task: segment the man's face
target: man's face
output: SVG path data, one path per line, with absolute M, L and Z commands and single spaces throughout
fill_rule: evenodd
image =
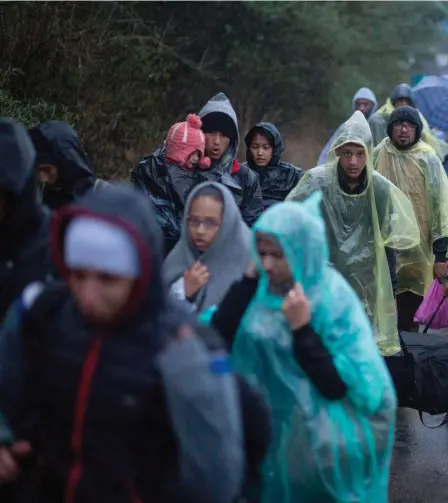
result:
M 363 113 L 365 117 L 368 117 L 373 109 L 374 104 L 371 100 L 361 98 L 355 101 L 355 108 Z
M 408 121 L 398 121 L 393 124 L 392 129 L 392 140 L 394 144 L 401 148 L 405 148 L 410 147 L 415 144 L 416 134 L 416 125 Z
M 46 185 L 55 185 L 56 181 L 57 181 L 58 171 L 56 166 L 48 164 L 39 164 L 36 169 L 37 170 L 38 178 L 41 184 Z
M 348 178 L 354 181 L 358 180 L 366 166 L 366 154 L 363 146 L 355 144 L 346 144 L 337 149 L 336 153 L 339 157 L 339 164 L 346 174 Z
M 91 270 L 71 270 L 68 282 L 69 286 L 78 305 L 83 314 L 91 321 L 100 324 L 108 323 L 114 320 L 115 317 L 120 314 L 128 301 L 131 291 L 135 284 L 135 280 L 118 276 L 111 275 Z
M 205 148 L 206 154 L 209 158 L 213 160 L 217 160 L 221 158 L 228 148 L 230 144 L 230 139 L 219 132 L 212 132 L 208 133 L 205 133 Z
M 407 98 L 400 98 L 395 101 L 395 108 L 397 108 L 405 106 L 412 106 L 412 105 L 411 101 Z

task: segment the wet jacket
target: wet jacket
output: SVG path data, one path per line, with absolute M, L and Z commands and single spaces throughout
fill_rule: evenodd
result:
M 82 199 L 82 211 L 126 225 L 137 245 L 141 256 L 141 274 L 131 295 L 127 310 L 128 318 L 108 330 L 96 330 L 88 325 L 67 288 L 58 286 L 58 302 L 48 313 L 45 319 L 26 318 L 20 334 L 6 322 L 0 338 L 0 360 L 11 362 L 9 366 L 0 366 L 0 407 L 17 438 L 29 439 L 44 462 L 44 487 L 38 503 L 59 503 L 63 500 L 72 503 L 193 503 L 179 479 L 179 443 L 168 414 L 166 400 L 156 359 L 186 319 L 184 313 L 164 294 L 161 279 L 162 250 L 160 233 L 147 201 L 124 187 L 121 195 L 115 190 L 89 195 Z M 68 219 L 75 213 L 68 213 L 55 219 L 53 231 L 55 236 L 53 253 L 63 277 L 66 273 L 62 255 L 61 244 Z M 246 386 L 240 392 L 255 421 L 244 428 L 254 433 L 260 414 L 263 422 L 264 405 Z M 18 337 L 25 341 L 28 371 L 21 367 L 23 356 L 17 349 Z M 28 411 L 20 406 L 23 396 L 27 399 Z M 20 386 L 24 386 L 24 396 L 19 395 Z M 248 436 L 246 442 L 260 442 Z
M 180 238 L 181 224 L 186 198 L 191 189 L 198 183 L 194 172 L 179 167 L 166 161 L 163 148 L 159 148 L 152 155 L 142 159 L 138 166 L 132 170 L 131 181 L 135 188 L 148 195 L 155 207 L 157 220 L 163 233 L 165 244 L 165 254 L 168 254 Z
M 248 226 L 252 226 L 263 211 L 263 205 L 261 189 L 258 178 L 254 172 L 245 165 L 241 165 L 236 159 L 239 143 L 239 133 L 236 139 L 230 143 L 229 147 L 220 159 L 212 162 L 211 169 L 200 171 L 200 182 L 207 181 L 217 181 L 225 185 L 233 194 L 239 207 L 244 220 Z M 236 131 L 238 132 L 238 124 L 236 114 L 228 98 L 223 93 L 219 93 L 210 99 L 200 111 L 198 115 L 202 119 L 209 114 L 219 112 L 228 115 L 232 120 L 235 126 Z
M 283 142 L 279 131 L 272 123 L 260 122 L 253 127 L 246 136 L 245 141 L 247 149 L 246 155 L 247 161 L 243 166 L 248 166 L 258 175 L 262 192 L 264 209 L 275 203 L 284 201 L 289 193 L 297 184 L 305 171 L 293 165 L 280 160 L 284 149 Z M 262 129 L 271 135 L 274 140 L 273 156 L 270 162 L 269 166 L 260 168 L 254 163 L 250 149 L 250 144 L 255 130 Z
M 50 271 L 51 263 L 48 244 L 49 236 L 49 216 L 39 202 L 37 184 L 34 171 L 35 151 L 24 126 L 11 120 L 2 119 L 0 123 L 0 190 L 7 193 L 6 213 L 4 219 L 0 221 L 0 322 L 2 321 L 10 304 L 18 297 L 26 285 L 34 281 L 45 280 Z
M 95 178 L 91 164 L 85 152 L 82 147 L 77 134 L 70 125 L 62 121 L 50 121 L 41 124 L 29 131 L 37 153 L 36 162 L 36 167 L 43 164 L 55 166 L 58 171 L 58 176 L 54 186 L 45 186 L 42 190 L 42 196 L 44 204 L 53 210 L 70 203 L 82 195 L 95 184 Z

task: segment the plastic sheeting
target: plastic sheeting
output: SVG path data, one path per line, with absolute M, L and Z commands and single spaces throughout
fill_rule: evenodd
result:
M 331 353 L 335 365 L 348 390 L 343 400 L 330 402 L 320 394 L 297 363 L 293 355 L 293 336 L 281 310 L 283 299 L 270 293 L 268 281 L 254 249 L 260 275 L 258 289 L 241 322 L 233 348 L 232 359 L 235 368 L 261 391 L 270 407 L 273 416 L 274 436 L 263 470 L 262 503 L 299 503 L 383 503 L 387 501 L 388 474 L 393 441 L 396 405 L 395 392 L 385 365 L 373 340 L 372 328 L 356 295 L 339 273 L 327 263 L 328 249 L 325 238 L 324 222 L 320 214 L 320 194 L 315 194 L 304 203 L 280 203 L 267 210 L 255 224 L 254 230 L 273 235 L 282 247 L 295 281 L 301 284 L 311 306 L 311 325 Z
M 411 201 L 420 228 L 420 244 L 415 248 L 401 252 L 397 258 L 398 293 L 410 291 L 423 296 L 432 283 L 434 258 L 432 250 L 432 245 L 435 240 L 448 236 L 448 179 L 441 163 L 430 146 L 423 142 L 419 142 L 409 150 L 398 150 L 388 137 L 374 151 L 374 168 L 399 188 Z
M 383 139 L 387 137 L 387 123 L 391 114 L 395 109 L 389 98 L 384 105 L 369 119 L 369 123 L 372 133 L 374 142 L 374 146 L 377 146 Z M 432 133 L 428 123 L 423 115 L 419 110 L 419 114 L 423 124 L 422 140 L 433 148 L 436 154 L 442 162 L 448 154 L 448 144 L 442 140 L 438 138 Z
M 375 339 L 384 355 L 388 356 L 397 353 L 400 349 L 397 327 L 397 315 L 386 254 L 385 246 L 398 250 L 402 250 L 414 247 L 419 243 L 420 235 L 418 225 L 410 202 L 403 193 L 385 178 L 373 170 L 372 157 L 373 153 L 371 132 L 368 123 L 360 111 L 356 113 L 343 125 L 331 148 L 327 164 L 308 171 L 287 199 L 292 200 L 303 200 L 317 190 L 323 190 L 323 215 L 326 225 L 330 251 L 330 260 L 358 294 L 375 329 Z M 366 155 L 367 183 L 365 191 L 361 194 L 349 195 L 342 191 L 338 178 L 338 158 L 335 151 L 338 147 L 352 142 L 364 147 Z

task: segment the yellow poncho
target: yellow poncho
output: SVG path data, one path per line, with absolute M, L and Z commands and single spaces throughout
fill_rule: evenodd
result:
M 332 145 L 326 164 L 308 171 L 286 200 L 303 200 L 316 190 L 322 190 L 323 194 L 322 206 L 330 252 L 330 259 L 334 266 L 347 280 L 361 299 L 374 327 L 376 340 L 383 354 L 388 355 L 397 353 L 400 349 L 398 337 L 396 306 L 393 294 L 385 247 L 401 250 L 414 247 L 419 243 L 420 235 L 418 225 L 410 202 L 403 193 L 385 178 L 373 170 L 372 157 L 373 153 L 372 136 L 368 123 L 362 113 L 358 111 L 342 126 Z M 367 183 L 366 188 L 361 194 L 349 195 L 342 191 L 338 178 L 338 158 L 335 152 L 336 148 L 349 143 L 353 143 L 364 147 L 366 155 Z
M 369 124 L 372 132 L 373 140 L 373 146 L 376 147 L 383 139 L 387 137 L 387 123 L 391 114 L 395 109 L 389 98 L 384 105 L 373 115 L 369 118 Z M 436 154 L 442 162 L 448 154 L 448 144 L 438 138 L 432 134 L 428 123 L 424 116 L 419 111 L 420 118 L 423 124 L 422 140 L 433 148 Z
M 403 151 L 396 148 L 390 139 L 386 138 L 374 149 L 374 168 L 400 189 L 411 201 L 420 229 L 420 245 L 410 250 L 402 251 L 397 258 L 398 293 L 410 291 L 422 296 L 426 293 L 433 279 L 433 269 L 434 258 L 432 250 L 432 245 L 435 240 L 448 236 L 448 179 L 441 163 L 430 146 L 420 140 L 412 149 Z

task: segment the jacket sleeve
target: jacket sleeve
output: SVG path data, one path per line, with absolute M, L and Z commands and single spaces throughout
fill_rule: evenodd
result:
M 23 351 L 21 321 L 23 314 L 23 309 L 20 301 L 16 301 L 10 308 L 2 325 L 0 332 L 0 411 L 4 415 L 7 422 L 14 428 L 17 421 L 21 418 L 24 380 L 27 369 L 25 356 Z
M 150 194 L 148 186 L 146 182 L 147 175 L 146 171 L 148 162 L 148 159 L 144 159 L 131 171 L 131 184 L 138 190 L 145 193 Z
M 232 347 L 240 322 L 250 302 L 256 291 L 258 283 L 258 279 L 249 278 L 245 276 L 241 280 L 236 282 L 232 285 L 219 305 L 212 318 L 211 324 L 223 338 L 229 349 Z
M 330 354 L 324 345 L 321 339 L 314 331 L 310 325 L 307 325 L 293 333 L 294 339 L 294 355 L 296 360 L 302 369 L 308 376 L 311 381 L 321 394 L 326 398 L 330 400 L 340 400 L 345 396 L 347 389 L 345 384 L 340 377 Z
M 246 183 L 244 188 L 245 192 L 240 210 L 245 223 L 250 227 L 252 226 L 264 210 L 263 198 L 260 183 L 258 177 L 247 168 Z

